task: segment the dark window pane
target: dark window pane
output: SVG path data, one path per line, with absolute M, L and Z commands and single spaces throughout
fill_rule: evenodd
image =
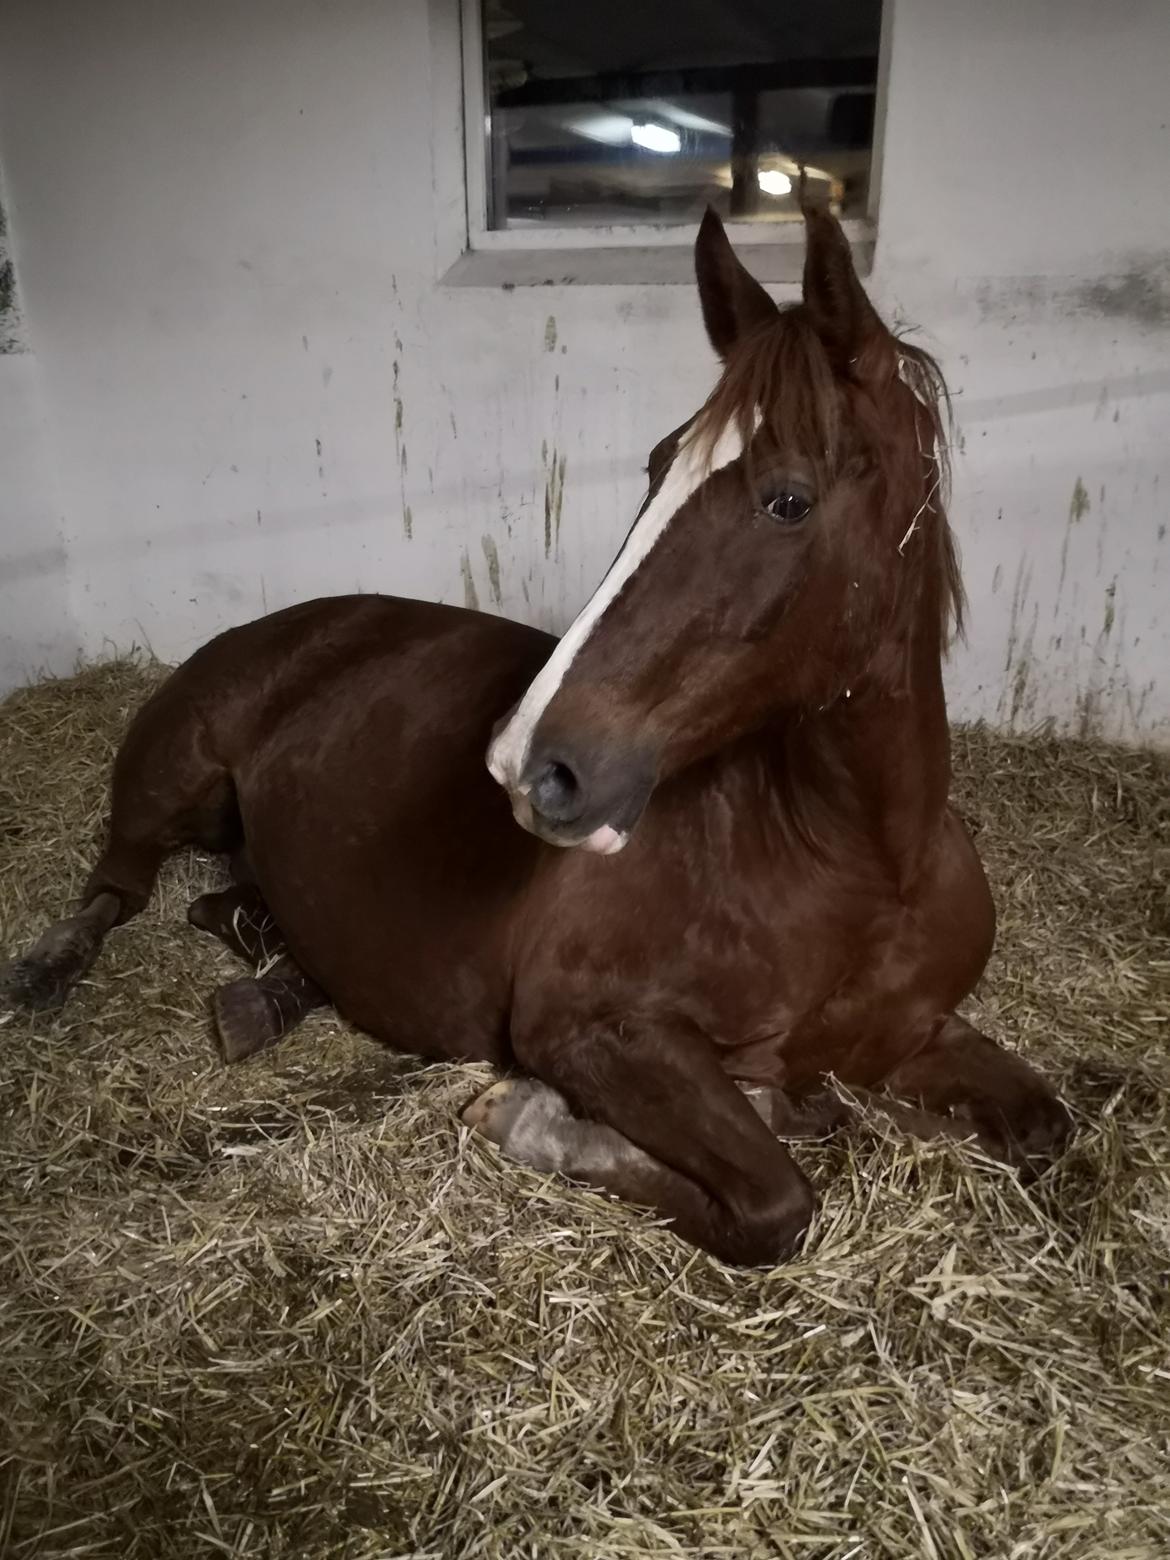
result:
M 843 216 L 865 215 L 871 161 L 881 0 L 678 0 L 655 4 L 626 0 L 483 0 L 486 86 L 489 109 L 488 202 L 490 226 L 694 222 L 708 202 L 729 220 L 773 220 L 796 216 L 794 188 L 799 168 L 828 186 Z

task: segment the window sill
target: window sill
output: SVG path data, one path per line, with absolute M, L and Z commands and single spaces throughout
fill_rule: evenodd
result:
M 693 251 L 690 242 L 639 246 L 470 250 L 459 258 L 440 279 L 443 286 L 473 286 L 509 289 L 528 286 L 653 285 L 694 285 Z M 788 238 L 766 243 L 736 243 L 736 253 L 753 276 L 768 284 L 795 284 L 800 282 L 804 256 L 803 232 L 798 230 L 796 243 Z M 873 230 L 867 227 L 863 236 L 851 238 L 851 248 L 858 275 L 868 275 L 872 267 L 874 244 Z

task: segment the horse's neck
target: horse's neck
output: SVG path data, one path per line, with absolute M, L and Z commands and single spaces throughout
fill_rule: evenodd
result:
M 946 814 L 950 775 L 949 738 L 938 642 L 927 633 L 902 646 L 883 647 L 884 674 L 867 679 L 818 714 L 787 722 L 777 780 L 796 816 L 803 811 L 811 833 L 831 848 L 835 839 L 846 849 L 861 836 L 883 856 L 904 891 L 913 888 Z

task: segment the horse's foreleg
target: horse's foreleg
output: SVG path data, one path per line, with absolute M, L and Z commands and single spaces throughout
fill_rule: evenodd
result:
M 1070 1115 L 1053 1087 L 1021 1057 L 1001 1047 L 959 1017 L 950 1014 L 924 1048 L 899 1066 L 883 1081 L 886 1090 L 898 1098 L 912 1101 L 928 1114 L 921 1117 L 895 1111 L 892 1119 L 923 1136 L 974 1136 L 988 1154 L 1026 1170 L 1038 1171 L 1059 1154 L 1073 1130 Z
M 283 938 L 256 886 L 245 883 L 197 898 L 188 909 L 188 919 L 194 925 L 220 938 L 230 949 L 256 968 L 256 977 L 239 979 L 219 988 L 213 996 L 213 1013 L 225 1060 L 232 1064 L 272 1047 L 287 1035 L 308 1013 L 328 1002 L 326 994 L 305 974 L 285 950 Z
M 757 1265 L 779 1262 L 793 1251 L 811 1220 L 815 1201 L 807 1180 L 740 1089 L 724 1073 L 709 1041 L 686 1029 L 629 1021 L 620 1024 L 575 1026 L 572 1031 L 514 1043 L 518 1059 L 541 1079 L 500 1083 L 469 1107 L 463 1118 L 513 1157 L 540 1169 L 557 1170 L 629 1201 L 653 1207 L 686 1239 L 731 1263 Z

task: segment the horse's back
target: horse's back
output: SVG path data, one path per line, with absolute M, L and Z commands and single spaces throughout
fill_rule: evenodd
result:
M 457 645 L 474 649 L 477 665 L 487 681 L 496 673 L 506 677 L 511 668 L 539 665 L 552 642 L 551 637 L 524 625 L 460 608 L 405 598 L 365 594 L 322 598 L 297 604 L 218 634 L 183 663 L 163 687 L 161 695 L 189 707 L 197 706 L 226 755 L 236 734 L 248 745 L 268 726 L 326 689 L 354 686 L 354 682 L 385 672 L 399 662 L 419 662 L 432 647 Z

